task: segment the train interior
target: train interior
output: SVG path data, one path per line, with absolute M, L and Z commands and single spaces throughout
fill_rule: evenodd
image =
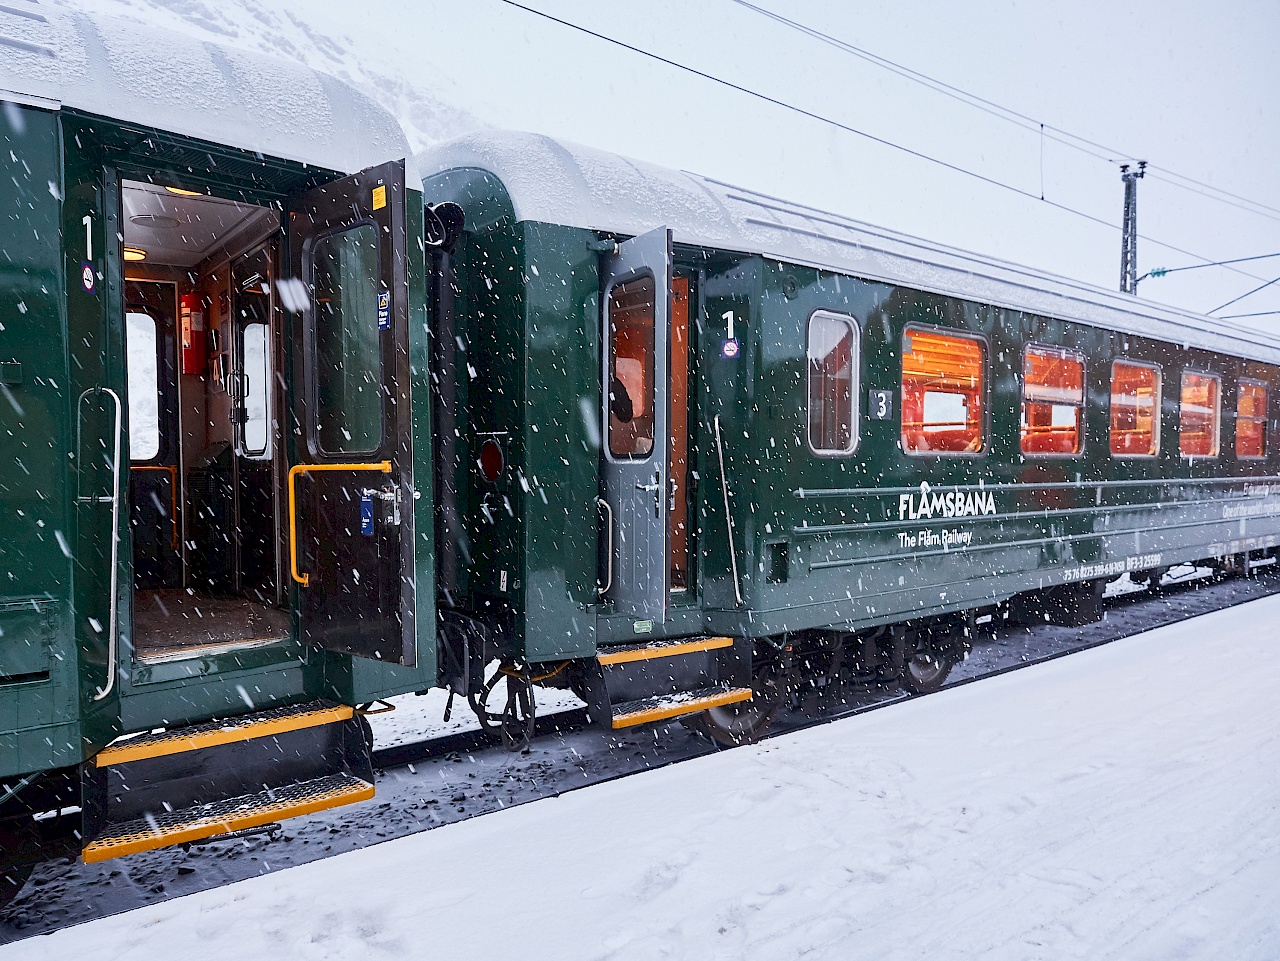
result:
M 281 219 L 277 210 L 138 181 L 121 181 L 130 470 L 129 511 L 133 568 L 133 645 L 136 659 L 151 663 L 276 642 L 290 634 L 287 585 L 282 573 L 282 461 L 278 454 L 278 422 L 283 393 L 278 372 L 273 284 Z

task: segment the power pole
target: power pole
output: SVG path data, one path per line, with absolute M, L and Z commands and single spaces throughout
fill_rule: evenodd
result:
M 1124 188 L 1124 206 L 1122 238 L 1120 290 L 1125 293 L 1136 294 L 1137 280 L 1137 181 L 1144 176 L 1146 161 L 1139 161 L 1137 171 L 1131 171 L 1128 163 L 1120 167 Z

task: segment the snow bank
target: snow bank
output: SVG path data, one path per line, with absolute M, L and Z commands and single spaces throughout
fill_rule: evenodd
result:
M 1153 959 L 1216 957 L 1242 961 L 1280 957 L 1280 733 L 1275 687 L 1280 680 L 1280 599 L 1271 597 L 1076 655 L 822 727 L 514 809 L 11 945 L 5 958 L 164 957 L 180 946 L 185 961 L 264 958 L 459 957 L 515 952 L 527 959 L 627 958 L 768 959 L 816 958 Z

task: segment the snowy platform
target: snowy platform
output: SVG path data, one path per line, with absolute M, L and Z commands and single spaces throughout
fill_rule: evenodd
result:
M 516 952 L 523 958 L 817 958 L 1152 959 L 1214 957 L 1245 961 L 1280 957 L 1280 630 L 1280 597 L 1270 597 L 1054 661 L 822 726 L 403 838 L 9 945 L 5 959 L 84 956 L 161 957 L 180 947 L 185 959 L 308 957 L 459 957 Z

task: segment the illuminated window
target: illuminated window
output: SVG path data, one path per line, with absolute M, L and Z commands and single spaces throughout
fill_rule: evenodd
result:
M 1161 376 L 1158 368 L 1126 361 L 1115 361 L 1112 368 L 1111 391 L 1110 448 L 1112 454 L 1118 456 L 1154 456 L 1158 454 L 1160 438 L 1159 421 L 1161 390 Z
M 908 330 L 905 335 L 902 377 L 902 442 L 904 451 L 915 454 L 926 453 L 974 454 L 982 451 L 984 444 L 985 347 L 982 341 L 969 336 L 945 334 L 930 330 Z
M 1268 387 L 1262 382 L 1242 379 L 1239 383 L 1236 429 L 1236 456 L 1243 459 L 1266 457 L 1266 440 L 1268 397 Z
M 1179 444 L 1181 457 L 1218 457 L 1220 446 L 1220 409 L 1221 387 L 1220 378 L 1215 375 L 1183 371 L 1182 376 L 1180 406 Z
M 610 340 L 609 363 L 609 450 L 614 457 L 647 458 L 654 448 L 655 296 L 655 283 L 653 277 L 642 277 L 613 287 L 608 302 Z
M 850 453 L 856 445 L 856 405 L 858 374 L 858 352 L 857 329 L 849 318 L 821 311 L 811 315 L 808 327 L 808 437 L 811 448 L 817 453 Z
M 1081 453 L 1083 437 L 1082 425 L 1084 398 L 1084 359 L 1078 352 L 1029 345 L 1024 353 L 1021 416 L 1021 451 L 1029 455 L 1071 455 Z

